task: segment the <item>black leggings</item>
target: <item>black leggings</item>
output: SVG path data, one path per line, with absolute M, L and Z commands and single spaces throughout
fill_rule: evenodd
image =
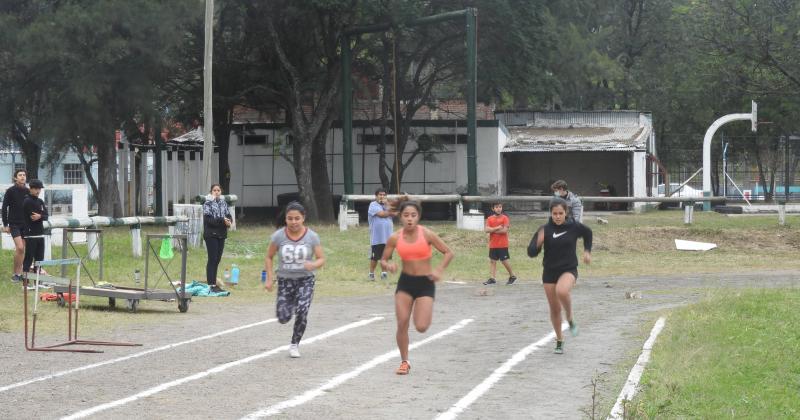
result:
M 28 238 L 25 242 L 25 251 L 23 265 L 23 272 L 33 272 L 37 271 L 30 268 L 34 261 L 40 261 L 44 260 L 45 244 L 45 238 Z
M 205 240 L 208 257 L 206 269 L 207 284 L 211 286 L 216 284 L 216 276 L 223 252 L 225 239 L 224 238 L 206 237 Z

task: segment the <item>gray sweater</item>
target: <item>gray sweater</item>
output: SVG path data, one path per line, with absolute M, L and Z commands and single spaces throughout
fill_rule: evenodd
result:
M 567 197 L 562 197 L 568 204 L 570 217 L 577 222 L 582 223 L 583 209 L 582 203 L 580 199 L 576 194 L 571 191 L 567 191 Z

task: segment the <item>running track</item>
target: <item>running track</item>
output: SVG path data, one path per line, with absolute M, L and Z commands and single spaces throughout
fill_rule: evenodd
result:
M 552 331 L 541 286 L 528 280 L 510 287 L 498 285 L 494 296 L 476 296 L 477 285 L 442 285 L 438 291 L 433 327 L 425 334 L 411 333 L 411 375 L 398 378 L 391 290 L 378 297 L 319 299 L 313 304 L 309 326 L 301 347 L 302 359 L 289 359 L 286 348 L 292 327 L 275 323 L 273 301 L 250 307 L 223 306 L 220 301 L 195 301 L 188 314 L 175 314 L 168 323 L 112 332 L 98 339 L 127 340 L 145 343 L 141 348 L 107 348 L 104 354 L 25 353 L 20 334 L 0 334 L 0 410 L 3 418 L 266 418 L 334 419 L 421 418 L 426 419 L 531 418 L 586 418 L 591 400 L 589 384 L 595 375 L 603 376 L 598 391 L 602 404 L 596 415 L 607 416 L 657 317 L 702 295 L 701 287 L 748 287 L 797 284 L 797 273 L 781 273 L 773 275 L 719 275 L 690 278 L 583 279 L 572 295 L 581 335 L 567 339 L 565 355 L 553 355 Z M 643 290 L 644 299 L 625 300 L 624 291 Z M 174 304 L 163 308 L 172 312 Z

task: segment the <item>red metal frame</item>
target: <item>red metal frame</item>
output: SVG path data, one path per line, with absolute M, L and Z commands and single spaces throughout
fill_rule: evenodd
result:
M 90 349 L 83 348 L 79 349 L 68 349 L 59 347 L 75 345 L 114 346 L 141 346 L 141 344 L 132 343 L 88 340 L 84 340 L 78 339 L 78 327 L 80 296 L 80 281 L 78 280 L 77 286 L 73 288 L 72 279 L 69 280 L 68 288 L 70 295 L 66 304 L 68 308 L 67 324 L 68 337 L 66 342 L 56 344 L 42 347 L 36 347 L 35 342 L 35 335 L 37 315 L 36 309 L 33 310 L 31 327 L 30 342 L 28 338 L 29 325 L 28 320 L 28 286 L 29 284 L 28 273 L 25 273 L 23 280 L 23 292 L 24 329 L 25 349 L 29 351 L 58 352 L 102 353 L 102 350 Z M 35 286 L 36 291 L 35 298 L 38 299 L 38 295 L 39 285 L 37 272 L 37 278 Z M 73 306 L 71 299 L 72 293 L 75 293 L 76 298 Z M 72 315 L 73 309 L 75 313 L 74 322 L 73 324 Z M 40 268 L 36 266 L 37 270 Z

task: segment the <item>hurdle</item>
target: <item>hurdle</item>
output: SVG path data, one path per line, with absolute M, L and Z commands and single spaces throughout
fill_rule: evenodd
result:
M 102 350 L 82 348 L 61 348 L 73 345 L 106 346 L 141 346 L 141 344 L 132 343 L 88 340 L 78 339 L 79 310 L 80 302 L 80 286 L 81 258 L 63 259 L 36 261 L 34 265 L 36 276 L 34 282 L 34 301 L 29 333 L 29 318 L 28 301 L 29 275 L 28 271 L 23 278 L 23 291 L 24 332 L 25 350 L 30 351 L 57 352 L 102 353 Z M 64 268 L 70 265 L 76 265 L 76 284 L 73 288 L 72 278 L 67 279 L 67 289 L 76 296 L 74 305 L 68 302 L 67 323 L 67 341 L 53 345 L 37 347 L 35 341 L 39 297 L 40 273 L 42 267 L 51 266 L 60 266 Z

